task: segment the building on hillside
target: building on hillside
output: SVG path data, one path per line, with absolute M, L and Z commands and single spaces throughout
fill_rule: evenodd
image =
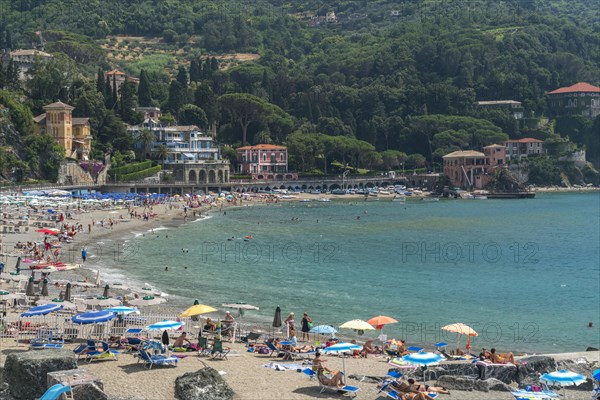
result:
M 590 118 L 594 118 L 600 114 L 600 88 L 584 82 L 580 82 L 571 86 L 557 89 L 548 93 L 547 94 L 548 105 L 551 116 L 569 116 L 582 115 Z
M 117 95 L 120 95 L 121 85 L 126 81 L 131 82 L 135 84 L 139 84 L 139 79 L 134 77 L 128 76 L 125 73 L 115 69 L 111 71 L 105 72 L 105 80 L 109 80 L 110 84 L 116 83 L 117 91 Z
M 19 67 L 19 79 L 24 80 L 28 72 L 35 64 L 36 60 L 44 61 L 53 58 L 52 55 L 40 50 L 34 49 L 20 49 L 9 52 L 9 57 L 12 62 Z
M 135 110 L 143 115 L 143 117 L 144 121 L 149 119 L 153 120 L 157 122 L 159 121 L 162 115 L 161 109 L 157 107 L 137 107 Z
M 57 143 L 64 148 L 66 157 L 81 160 L 88 160 L 92 145 L 92 138 L 89 118 L 72 118 L 72 112 L 75 108 L 59 101 L 43 107 L 45 113 L 34 118 L 34 129 L 36 134 L 47 134 L 52 136 Z
M 544 145 L 544 141 L 532 138 L 522 138 L 524 139 L 509 140 L 504 142 L 507 160 L 519 160 L 530 155 L 539 154 L 546 154 L 547 150 Z
M 225 183 L 229 181 L 230 171 L 230 164 L 228 160 L 221 159 L 219 149 L 211 135 L 204 132 L 194 125 L 184 126 L 165 126 L 150 118 L 144 121 L 141 125 L 128 127 L 128 131 L 135 137 L 142 129 L 147 129 L 154 134 L 155 139 L 149 149 L 151 153 L 156 155 L 159 148 L 164 145 L 167 149 L 166 155 L 163 160 L 165 169 L 172 170 L 176 180 L 188 183 L 195 183 L 202 185 Z M 142 145 L 138 143 L 138 149 Z
M 288 154 L 287 147 L 269 144 L 260 144 L 253 146 L 245 146 L 237 149 L 237 156 L 239 164 L 239 173 L 245 175 L 251 175 L 253 180 L 293 180 L 297 179 L 297 174 L 288 172 Z
M 505 150 L 505 146 L 496 144 L 492 144 L 483 148 L 483 152 L 470 150 L 464 151 L 456 151 L 443 156 L 444 173 L 450 180 L 453 186 L 474 189 L 483 189 L 491 180 L 493 171 L 506 165 Z
M 494 109 L 502 109 L 509 110 L 515 119 L 522 119 L 524 115 L 524 109 L 521 102 L 513 100 L 497 100 L 493 101 L 480 101 L 476 102 L 476 105 L 483 108 Z

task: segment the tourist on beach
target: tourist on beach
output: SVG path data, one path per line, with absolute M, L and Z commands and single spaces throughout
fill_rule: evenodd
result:
M 81 255 L 83 263 L 85 263 L 87 256 L 87 250 L 85 246 L 82 248 Z
M 493 348 L 490 350 L 491 356 L 490 358 L 493 363 L 504 364 L 511 363 L 515 365 L 518 365 L 515 361 L 514 356 L 512 352 L 506 353 L 496 354 L 496 350 L 497 349 Z
M 210 318 L 207 318 L 206 322 L 203 329 L 206 331 L 216 331 L 217 327 L 217 324 L 213 322 Z
M 438 387 L 426 385 L 416 384 L 414 379 L 410 378 L 409 377 L 408 382 L 410 385 L 411 389 L 415 390 L 419 392 L 427 392 L 431 393 L 432 392 L 436 393 L 449 394 L 449 391 L 442 387 Z
M 410 383 L 399 380 L 393 380 L 390 384 L 398 393 L 400 399 L 405 400 L 432 400 L 433 398 L 424 392 L 421 392 L 413 388 Z
M 290 312 L 289 316 L 288 316 L 284 322 L 285 323 L 288 325 L 288 329 L 290 332 L 290 337 L 291 335 L 292 337 L 291 332 L 295 330 L 294 312 Z
M 304 312 L 303 315 L 301 322 L 302 340 L 310 340 L 310 336 L 309 333 L 311 328 L 312 320 L 308 315 L 307 312 Z
M 343 376 L 341 371 L 337 371 L 336 373 L 329 376 L 325 376 L 323 368 L 317 368 L 317 378 L 322 385 L 329 386 L 334 386 L 338 388 L 338 389 L 342 389 L 344 385 L 343 380 Z
M 229 311 L 226 311 L 225 319 L 223 321 L 223 328 L 222 332 L 225 333 L 229 333 L 232 329 L 235 322 L 234 318 Z
M 186 334 L 187 336 L 186 332 L 182 332 L 180 336 L 177 338 L 173 344 L 174 349 L 175 348 L 179 348 L 184 347 L 184 342 L 186 342 L 189 344 L 191 344 L 190 340 L 187 339 Z

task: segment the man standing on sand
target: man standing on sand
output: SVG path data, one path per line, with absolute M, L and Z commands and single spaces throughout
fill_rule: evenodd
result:
M 87 251 L 85 245 L 82 249 L 81 254 L 81 258 L 82 256 L 83 263 L 85 263 L 87 256 Z

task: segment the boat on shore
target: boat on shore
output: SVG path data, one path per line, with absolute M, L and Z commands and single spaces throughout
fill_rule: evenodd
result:
M 392 202 L 397 202 L 404 203 L 406 202 L 406 198 L 405 196 L 396 194 L 392 199 Z
M 421 201 L 426 202 L 435 202 L 439 201 L 439 198 L 437 197 L 423 197 Z

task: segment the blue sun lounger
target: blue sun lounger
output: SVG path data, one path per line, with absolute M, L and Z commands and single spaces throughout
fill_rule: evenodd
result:
M 179 359 L 176 357 L 166 357 L 162 355 L 151 355 L 146 351 L 140 348 L 139 353 L 140 360 L 144 363 L 144 366 L 146 366 L 150 369 L 155 365 L 173 365 L 176 367 Z
M 334 386 L 324 385 L 318 378 L 317 373 L 310 368 L 305 368 L 302 372 L 306 375 L 311 379 L 316 379 L 319 383 L 320 389 L 320 393 L 322 393 L 327 389 L 336 391 L 340 392 L 344 392 L 345 395 L 351 395 L 355 397 L 360 388 L 355 386 L 346 385 L 341 388 Z

